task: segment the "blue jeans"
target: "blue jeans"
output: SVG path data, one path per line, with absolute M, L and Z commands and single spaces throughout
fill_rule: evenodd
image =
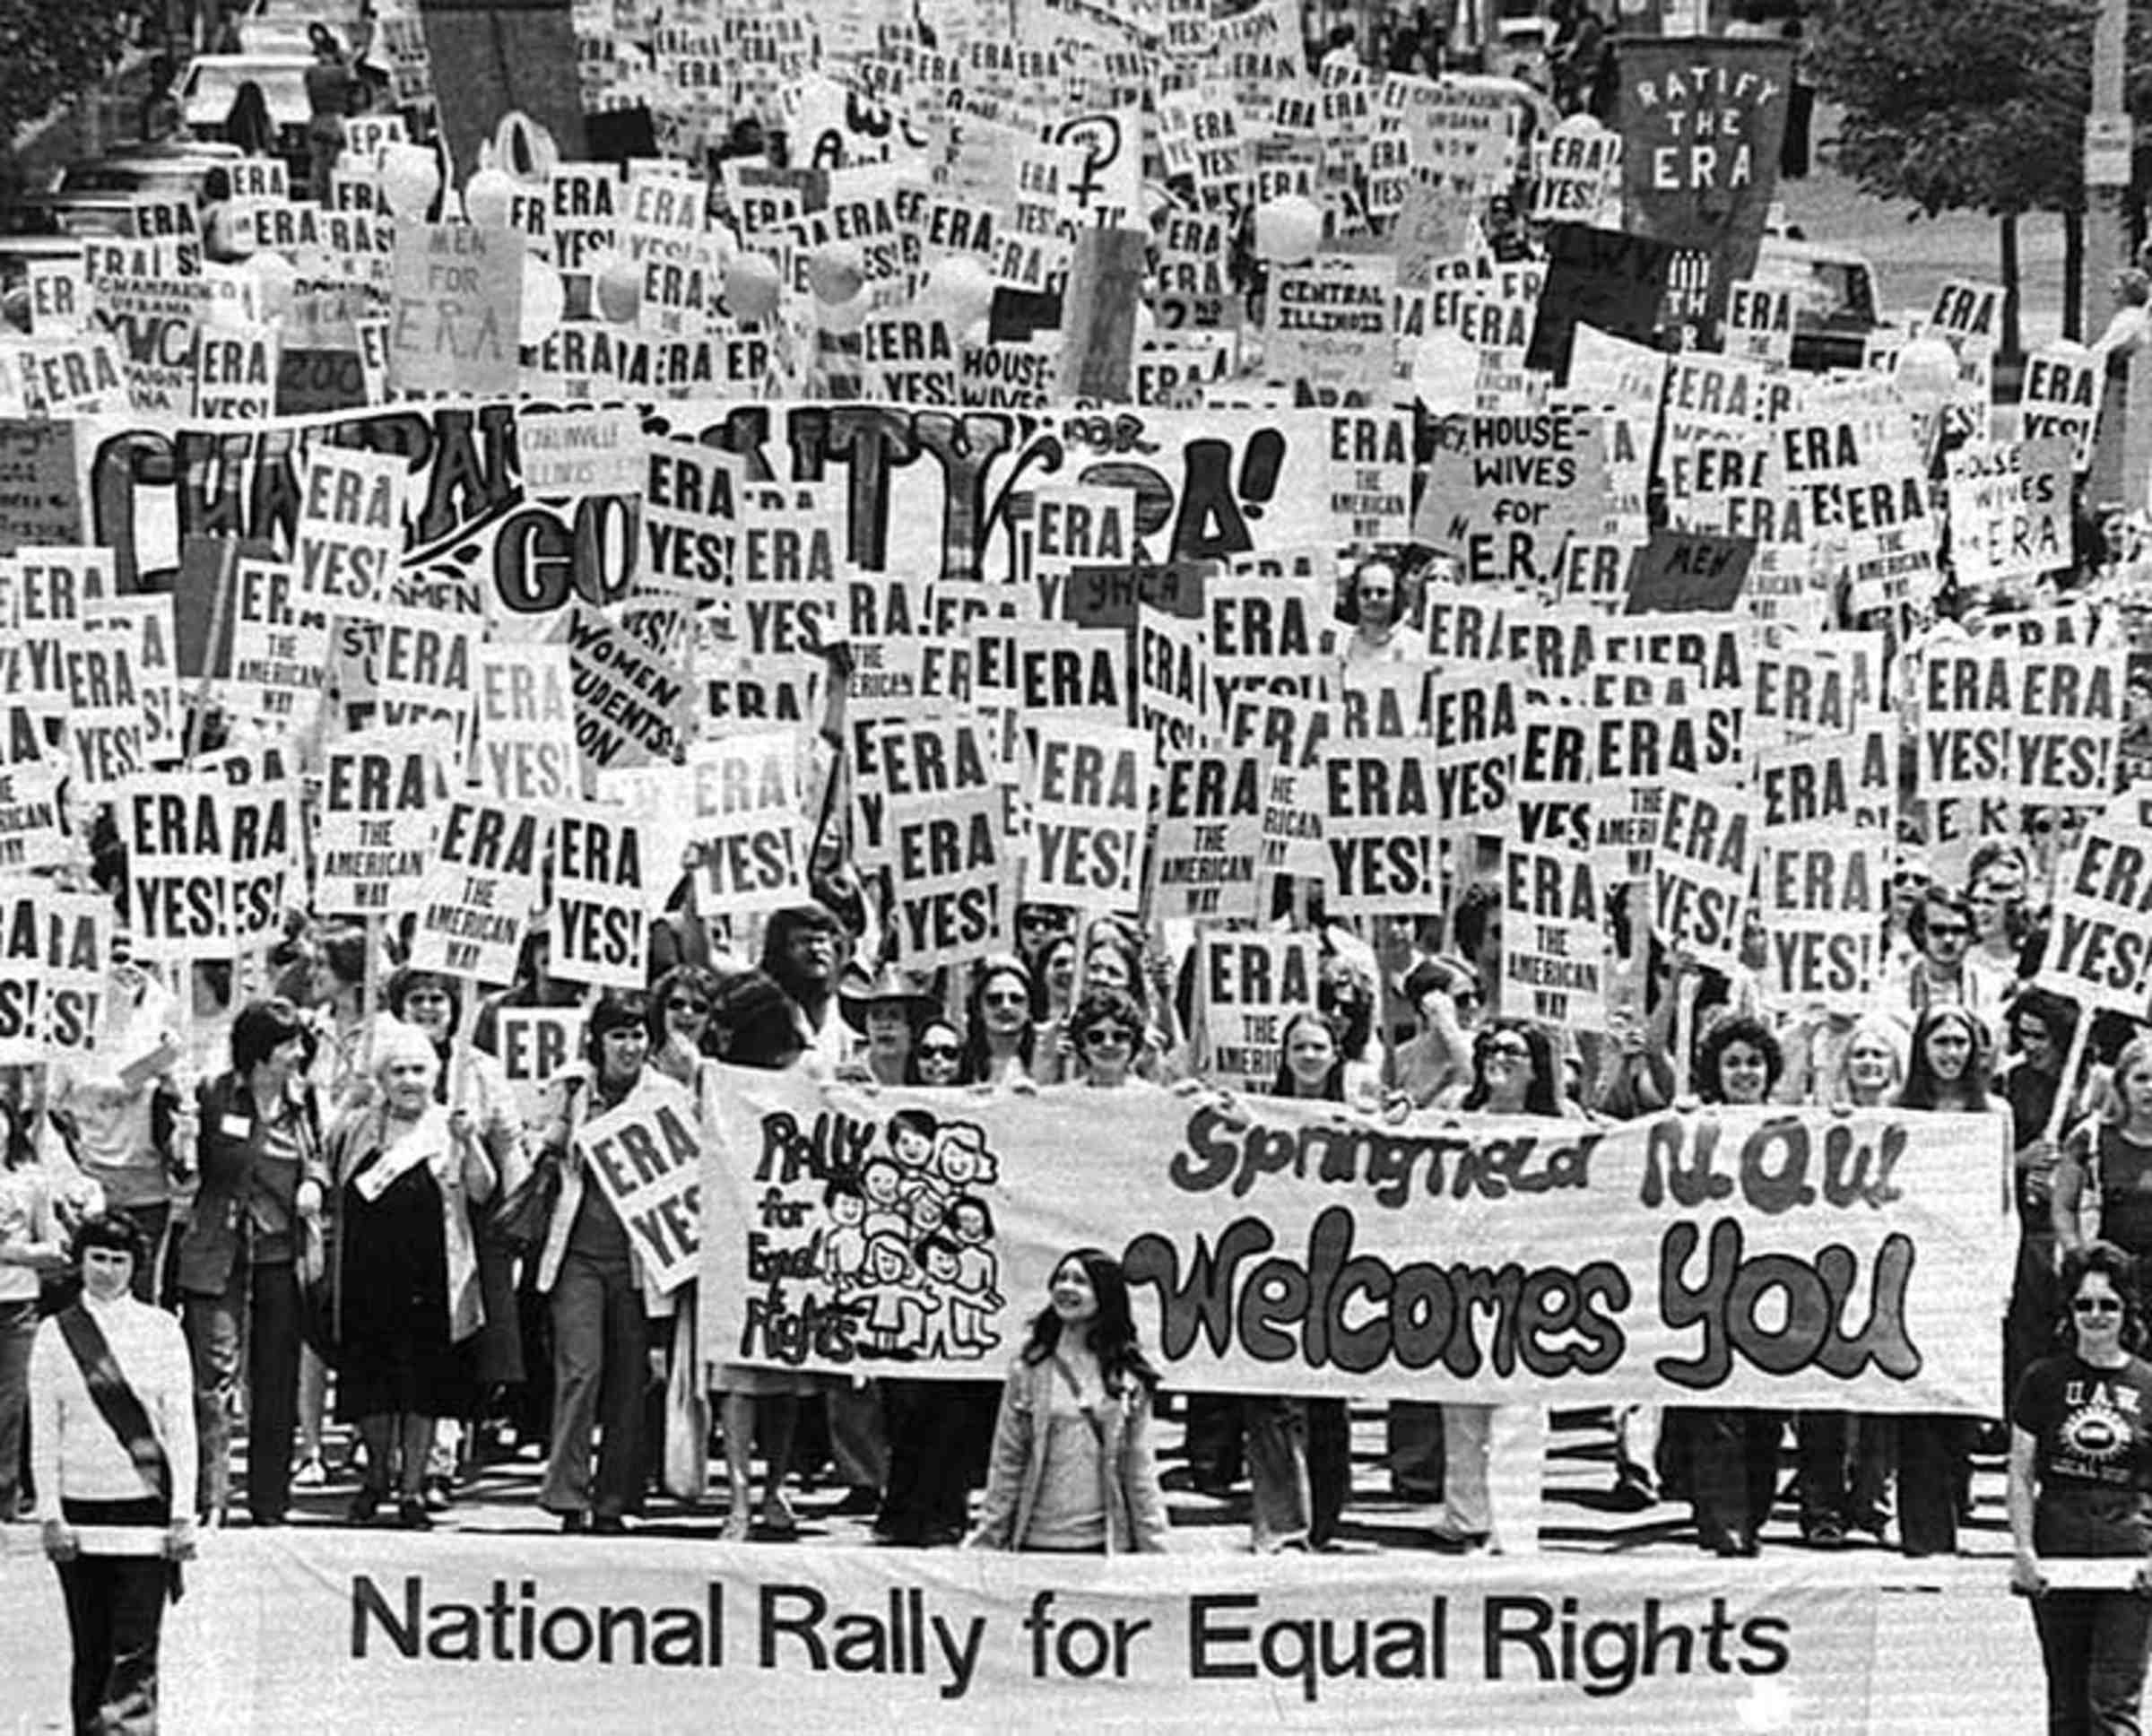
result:
M 0 1523 L 14 1519 L 22 1494 L 22 1476 L 29 1400 L 28 1367 L 39 1323 L 36 1299 L 0 1302 Z
M 2035 1599 L 2032 1607 L 2045 1663 L 2050 1732 L 2135 1736 L 2140 1728 L 2139 1712 L 2152 1637 L 2152 1598 L 2128 1591 L 2057 1591 Z

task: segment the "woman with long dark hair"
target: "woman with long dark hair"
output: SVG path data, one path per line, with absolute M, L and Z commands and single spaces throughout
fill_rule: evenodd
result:
M 1783 1412 L 1746 1407 L 1670 1407 L 1662 1442 L 1662 1485 L 1687 1491 L 1702 1549 L 1721 1557 L 1749 1557 L 1758 1553 L 1759 1535 L 1775 1503 L 1786 1418 Z M 1704 1103 L 1748 1108 L 1765 1104 L 1784 1073 L 1784 1052 L 1772 1030 L 1755 1018 L 1722 1018 L 1705 1034 L 1697 1049 L 1694 1081 Z
M 1969 1497 L 1974 1428 L 1970 1419 L 1946 1413 L 1905 1413 L 1897 1418 L 1900 1549 L 1908 1558 L 1957 1553 L 1959 1511 Z M 1988 1030 L 1978 1015 L 1961 1004 L 1930 1005 L 1913 1026 L 1905 1087 L 1899 1097 L 1899 1108 L 1971 1115 L 2000 1114 L 2002 1108 L 1989 1097 L 1991 1061 Z M 2002 1176 L 1967 1175 L 1967 1187 L 2003 1185 Z M 1993 1298 L 1999 1313 L 2004 1298 Z
M 976 1082 L 1008 1086 L 1030 1078 L 1037 1029 L 1032 1013 L 1032 977 L 1012 955 L 987 960 L 976 975 L 967 1003 L 966 1075 Z
M 1538 1490 L 1546 1438 L 1546 1411 L 1538 1404 L 1446 1402 L 1443 1405 L 1444 1507 L 1430 1533 L 1437 1548 L 1471 1551 L 1491 1549 L 1514 1553 L 1536 1550 Z M 1490 1115 L 1558 1117 L 1565 1113 L 1558 1057 L 1546 1030 L 1528 1020 L 1502 1016 L 1486 1022 L 1475 1035 L 1472 1075 L 1460 1107 Z M 1502 1511 L 1497 1511 L 1496 1481 L 1503 1485 Z
M 2070 1310 L 2058 1332 L 2059 1350 L 2030 1369 L 2012 1399 L 2009 1505 L 2013 1545 L 2012 1589 L 2030 1599 L 2045 1667 L 2050 1731 L 2136 1731 L 2152 1636 L 2152 1367 L 2137 1355 L 2144 1339 L 2138 1275 L 2130 1257 L 2113 1244 L 2096 1241 L 2066 1256 L 2061 1283 Z M 2078 1558 L 2115 1558 L 2118 1572 L 2111 1586 L 2064 1590 L 2050 1585 L 2047 1562 Z
M 1108 1554 L 1161 1551 L 1166 1546 L 1167 1522 L 1150 1429 L 1157 1375 L 1137 1341 L 1125 1273 L 1104 1250 L 1086 1246 L 1065 1255 L 1051 1275 L 1048 1306 L 1034 1319 L 1028 1341 L 1009 1373 L 997 1419 L 992 1470 L 980 1520 L 967 1546 L 1023 1551 Z

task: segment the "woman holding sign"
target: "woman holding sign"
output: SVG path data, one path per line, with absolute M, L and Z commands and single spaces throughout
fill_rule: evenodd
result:
M 329 1137 L 328 1156 L 337 1191 L 330 1246 L 339 1354 L 339 1410 L 358 1428 L 366 1448 L 365 1479 L 351 1506 L 352 1523 L 369 1522 L 395 1483 L 400 1523 L 410 1529 L 430 1524 L 422 1489 L 438 1418 L 466 1414 L 475 1392 L 467 1345 L 483 1317 L 468 1206 L 491 1197 L 499 1177 L 472 1116 L 433 1101 L 439 1062 L 430 1037 L 412 1025 L 386 1024 L 375 1040 L 372 1070 L 379 1098 L 340 1122 Z
M 2050 1731 L 2135 1731 L 2152 1641 L 2152 1368 L 2134 1353 L 2143 1338 L 2138 1281 L 2130 1257 L 2112 1244 L 2097 1241 L 2072 1252 L 2063 1263 L 2062 1289 L 2069 1301 L 2066 1348 L 2031 1368 L 2012 1399 L 2009 1504 L 2013 1545 L 2012 1590 L 2030 1599 L 2045 1663 Z M 2097 1584 L 2064 1589 L 2052 1569 L 2058 1558 L 2092 1558 L 2113 1564 Z
M 1098 1248 L 1079 1248 L 1063 1258 L 1049 1280 L 1049 1306 L 1035 1318 L 1028 1341 L 1010 1371 L 998 1414 L 991 1473 L 979 1523 L 966 1546 L 1021 1551 L 1098 1554 L 1158 1552 L 1166 1549 L 1167 1520 L 1150 1437 L 1151 1406 L 1158 1376 L 1137 1341 L 1125 1275 L 1118 1263 Z

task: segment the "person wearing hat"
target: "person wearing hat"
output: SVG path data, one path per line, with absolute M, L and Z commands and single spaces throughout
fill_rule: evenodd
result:
M 846 1076 L 861 1078 L 883 1086 L 896 1087 L 907 1082 L 915 1039 L 920 1025 L 936 1011 L 938 1004 L 915 976 L 890 965 L 870 976 L 855 968 L 847 971 L 839 986 L 839 1011 L 848 1026 L 863 1038 L 863 1046 L 845 1069 Z

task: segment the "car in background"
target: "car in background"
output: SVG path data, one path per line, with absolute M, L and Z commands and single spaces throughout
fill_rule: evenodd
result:
M 1866 257 L 1852 248 L 1769 233 L 1763 239 L 1752 276 L 1757 282 L 1792 289 L 1794 322 L 1792 363 L 1796 369 L 1815 371 L 1862 367 L 1870 334 L 1882 327 L 1875 272 Z
M 100 157 L 78 160 L 60 167 L 44 189 L 19 198 L 7 213 L 8 225 L 17 235 L 134 236 L 138 209 L 143 205 L 189 203 L 199 208 L 212 170 L 241 160 L 238 148 L 215 140 L 178 140 L 120 147 Z
M 274 54 L 201 55 L 191 60 L 176 90 L 183 127 L 196 139 L 221 139 L 241 87 L 249 82 L 260 88 L 276 138 L 275 151 L 288 161 L 305 162 L 307 126 L 312 111 L 304 81 L 315 57 L 303 50 Z

